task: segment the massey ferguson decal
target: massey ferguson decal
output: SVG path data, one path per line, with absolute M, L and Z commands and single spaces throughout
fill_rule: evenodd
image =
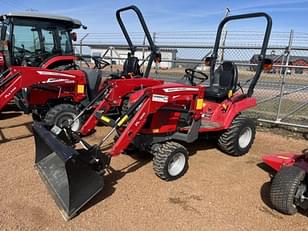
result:
M 9 92 L 5 95 L 4 96 L 5 99 L 9 97 L 13 94 L 15 94 L 15 92 L 17 88 L 18 87 L 14 87 L 11 91 L 10 89 L 10 92 Z
M 58 76 L 71 78 L 75 78 L 75 76 L 73 75 L 62 73 L 55 72 L 45 71 L 37 71 L 38 74 L 43 75 Z
M 62 82 L 69 83 L 73 83 L 76 81 L 72 80 L 65 79 L 51 78 L 50 78 L 46 81 L 41 82 L 43 83 L 47 83 Z
M 152 99 L 153 102 L 159 102 L 168 103 L 168 96 L 163 95 L 153 94 Z
M 175 88 L 167 88 L 163 89 L 163 91 L 168 93 L 171 92 L 187 91 L 199 91 L 199 90 L 198 88 L 184 87 L 177 87 Z

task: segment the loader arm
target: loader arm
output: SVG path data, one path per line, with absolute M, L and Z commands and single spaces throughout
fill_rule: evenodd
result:
M 156 112 L 165 106 L 176 102 L 179 96 L 183 97 L 188 96 L 192 96 L 193 100 L 190 101 L 191 104 L 190 109 L 193 113 L 193 120 L 201 120 L 204 89 L 203 87 L 165 87 L 158 86 L 146 89 L 144 93 L 133 105 L 126 114 L 121 117 L 118 122 L 115 126 L 121 127 L 126 122 L 126 127 L 110 150 L 109 149 L 109 154 L 112 156 L 118 155 L 122 153 L 134 139 L 143 127 L 147 120 L 149 115 Z
M 6 75 L 1 77 L 0 84 L 0 111 L 13 99 L 17 92 L 19 92 L 22 88 L 26 88 L 43 82 L 47 83 L 51 81 L 76 81 L 76 75 L 69 73 L 51 70 L 47 70 L 42 68 L 24 67 L 12 67 L 7 73 Z
M 80 129 L 80 134 L 84 135 L 88 134 L 96 125 L 98 121 L 96 117 L 96 112 L 100 112 L 104 114 L 108 113 L 112 107 L 120 107 L 123 103 L 123 99 L 133 92 L 137 90 L 162 84 L 164 83 L 164 81 L 145 78 L 138 78 L 134 79 L 130 79 L 110 80 L 107 83 L 109 91 L 106 96 L 102 99 L 96 107 L 94 111 Z

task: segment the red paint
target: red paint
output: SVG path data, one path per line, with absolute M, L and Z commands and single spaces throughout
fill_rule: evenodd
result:
M 49 69 L 49 68 L 53 66 L 57 63 L 72 63 L 78 59 L 76 56 L 71 55 L 68 55 L 64 56 L 55 56 L 50 58 L 44 62 L 41 66 L 43 68 Z
M 110 85 L 110 91 L 108 95 L 101 101 L 99 103 L 95 108 L 93 112 L 85 122 L 79 132 L 84 135 L 88 134 L 92 129 L 94 129 L 97 123 L 97 119 L 95 115 L 97 111 L 103 110 L 105 114 L 109 112 L 112 108 L 117 108 L 121 107 L 125 98 L 130 97 L 128 96 L 136 91 L 138 92 L 138 99 L 141 95 L 139 94 L 145 92 L 141 89 L 145 88 L 163 84 L 163 80 L 156 80 L 148 78 L 134 78 L 130 79 L 126 79 L 110 80 L 105 81 L 103 88 Z
M 160 112 L 162 108 L 167 107 L 175 107 L 177 104 L 177 107 L 183 103 L 183 99 L 189 99 L 184 102 L 190 109 L 194 109 L 194 113 L 196 117 L 200 117 L 202 113 L 202 110 L 196 110 L 196 105 L 197 99 L 203 99 L 204 95 L 204 87 L 190 87 L 185 85 L 173 84 L 166 84 L 162 85 L 158 85 L 147 89 L 143 92 L 148 96 L 138 109 L 135 115 L 131 119 L 127 125 L 123 130 L 119 138 L 108 152 L 113 156 L 118 155 L 133 141 L 137 134 L 144 134 L 143 129 L 148 117 L 152 114 L 154 116 L 153 121 L 157 122 L 162 119 Z M 166 119 L 169 124 L 167 124 L 159 128 L 161 130 L 166 133 L 171 132 L 175 132 L 173 125 L 178 122 L 178 112 L 173 112 L 171 117 L 166 116 L 165 120 Z M 168 97 L 168 102 L 161 102 L 153 101 L 152 98 L 153 95 L 163 95 Z M 176 89 L 185 88 L 185 87 L 191 90 L 179 90 L 175 92 L 167 91 L 169 89 Z M 157 129 L 157 124 L 151 124 L 149 129 Z
M 86 80 L 85 75 L 82 71 L 78 70 L 62 71 L 51 70 L 47 70 L 43 68 L 31 67 L 11 67 L 9 74 L 3 77 L 2 82 L 9 79 L 16 74 L 16 77 L 12 79 L 5 84 L 0 88 L 0 110 L 11 100 L 12 100 L 16 93 L 20 91 L 23 88 L 28 88 L 29 94 L 28 93 L 27 103 L 31 106 L 35 106 L 42 105 L 46 104 L 49 100 L 62 98 L 66 97 L 70 97 L 74 103 L 78 103 L 86 97 L 85 93 L 80 94 L 75 91 L 77 84 L 81 84 L 86 85 Z
M 281 167 L 286 166 L 290 166 L 294 165 L 294 164 L 300 155 L 299 155 L 292 153 L 289 153 L 285 154 L 278 154 L 266 155 L 262 157 L 262 161 L 274 169 L 274 170 L 279 171 Z

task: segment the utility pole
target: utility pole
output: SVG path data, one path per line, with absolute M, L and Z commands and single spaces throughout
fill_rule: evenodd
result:
M 218 56 L 219 56 L 219 59 L 221 63 L 224 59 L 224 48 L 227 36 L 227 25 L 225 25 L 223 29 L 222 34 L 223 35 L 221 41 L 222 47 L 221 51 Z M 225 11 L 225 13 L 224 18 L 228 17 L 230 15 L 231 11 L 228 7 L 227 7 Z

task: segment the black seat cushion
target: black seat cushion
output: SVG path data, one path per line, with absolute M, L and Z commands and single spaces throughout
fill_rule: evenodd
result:
M 123 70 L 121 74 L 121 76 L 126 76 L 130 75 L 137 76 L 142 76 L 142 74 L 140 70 L 139 59 L 136 57 L 128 57 L 125 61 L 123 66 Z
M 213 87 L 206 88 L 205 93 L 205 98 L 211 100 L 211 99 L 217 101 L 221 101 L 227 98 L 228 94 L 228 89 L 226 88 L 222 88 L 219 86 L 211 86 Z
M 236 91 L 238 75 L 237 67 L 236 66 L 233 62 L 229 61 L 224 61 L 217 69 L 215 72 L 215 77 L 214 82 L 216 82 L 216 84 L 209 87 L 205 89 L 205 99 L 221 102 L 219 101 L 222 101 L 228 97 L 228 93 L 231 89 L 233 93 L 234 92 Z
M 90 100 L 92 100 L 98 94 L 99 86 L 101 82 L 102 78 L 102 72 L 99 70 L 92 69 L 88 68 L 84 68 L 83 70 L 86 75 L 87 81 L 87 94 Z

